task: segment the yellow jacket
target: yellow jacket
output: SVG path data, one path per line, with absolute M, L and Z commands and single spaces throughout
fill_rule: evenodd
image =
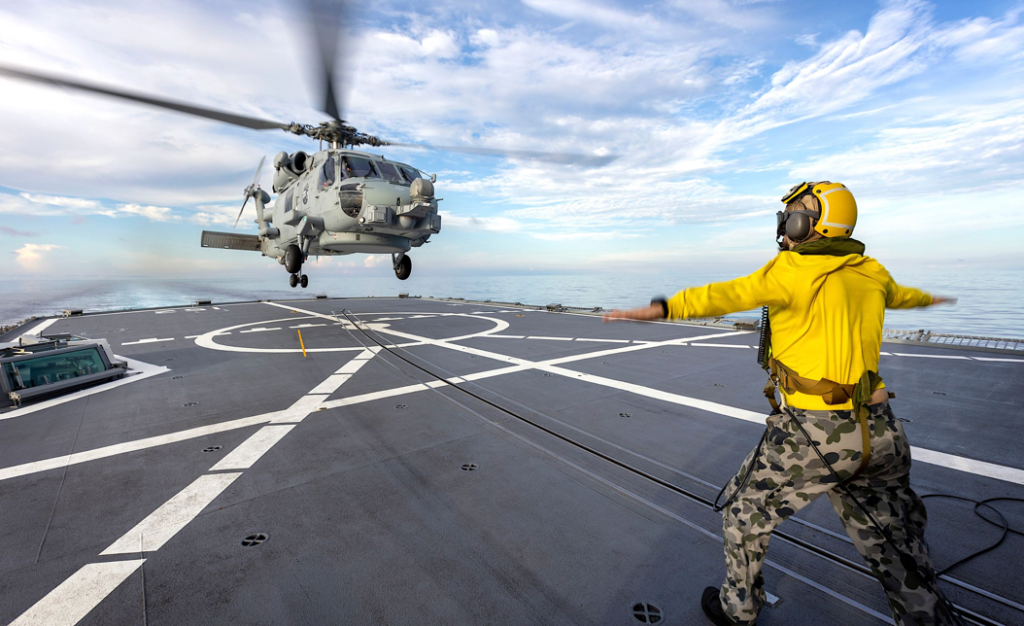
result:
M 805 255 L 783 250 L 762 268 L 749 276 L 684 290 L 668 300 L 668 317 L 672 319 L 717 316 L 767 305 L 770 313 L 772 355 L 802 377 L 817 380 L 825 378 L 843 384 L 856 384 L 865 370 L 878 371 L 885 308 L 910 308 L 932 304 L 932 296 L 917 289 L 898 285 L 879 262 L 872 258 L 853 253 L 845 256 Z M 788 405 L 807 410 L 852 409 L 852 402 L 828 406 L 820 397 L 797 393 L 785 395 Z

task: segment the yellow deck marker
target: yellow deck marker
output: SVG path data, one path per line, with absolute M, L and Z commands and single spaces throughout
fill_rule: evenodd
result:
M 304 345 L 301 334 L 301 330 L 298 330 L 298 335 L 304 358 L 307 357 L 306 351 Z

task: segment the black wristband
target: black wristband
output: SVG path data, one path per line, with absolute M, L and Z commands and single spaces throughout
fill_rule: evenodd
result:
M 669 310 L 668 305 L 666 298 L 660 296 L 658 297 L 652 298 L 651 303 L 652 306 L 658 304 L 660 304 L 662 308 L 662 318 L 667 318 Z

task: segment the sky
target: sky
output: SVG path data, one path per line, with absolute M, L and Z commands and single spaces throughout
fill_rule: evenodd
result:
M 915 0 L 836 3 L 742 0 L 673 0 L 649 3 L 521 0 L 517 2 L 383 0 L 353 5 L 345 14 L 345 44 L 337 58 L 348 123 L 391 141 L 618 155 L 609 165 L 589 166 L 390 148 L 382 153 L 437 175 L 443 230 L 412 254 L 417 275 L 752 272 L 774 254 L 775 213 L 785 190 L 806 179 L 846 183 L 857 199 L 861 216 L 855 234 L 892 271 L 1024 270 L 1024 2 L 927 2 Z M 199 248 L 201 230 L 229 230 L 262 156 L 317 148 L 314 142 L 278 131 L 252 131 L 145 106 L 0 77 L 0 257 L 6 278 L 285 276 L 278 263 L 257 254 Z M 0 6 L 0 62 L 254 116 L 313 124 L 322 121 L 311 35 L 300 4 L 276 0 L 205 2 L 108 0 L 49 0 Z M 333 275 L 389 275 L 388 256 L 354 255 L 320 260 L 315 271 Z M 238 232 L 256 233 L 251 204 Z M 271 187 L 269 166 L 261 181 Z

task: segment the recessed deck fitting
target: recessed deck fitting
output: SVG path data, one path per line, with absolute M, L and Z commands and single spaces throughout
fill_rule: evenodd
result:
M 660 608 L 652 604 L 644 602 L 633 604 L 632 613 L 635 619 L 645 624 L 656 624 L 661 622 L 664 617 Z
M 243 547 L 250 547 L 258 545 L 269 539 L 269 535 L 262 533 L 258 533 L 250 535 L 243 539 L 240 543 Z

